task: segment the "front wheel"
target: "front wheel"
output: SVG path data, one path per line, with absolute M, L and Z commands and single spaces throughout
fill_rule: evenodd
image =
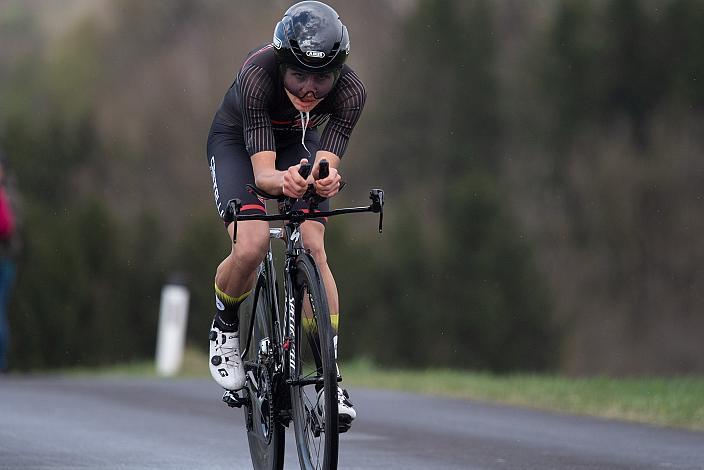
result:
M 264 275 L 260 275 L 255 290 L 251 319 L 254 323 L 247 353 L 244 359 L 248 377 L 245 385 L 251 402 L 245 410 L 248 430 L 247 435 L 254 470 L 279 470 L 283 469 L 285 439 L 284 428 L 277 415 L 274 394 L 276 377 L 273 357 L 276 339 L 273 322 L 274 315 L 271 294 Z
M 337 371 L 326 291 L 317 268 L 310 255 L 304 254 L 297 261 L 294 281 L 296 326 L 291 360 L 294 367 L 292 375 L 291 395 L 294 426 L 300 465 L 303 470 L 315 470 L 319 469 L 332 470 L 337 468 L 339 435 L 338 434 Z

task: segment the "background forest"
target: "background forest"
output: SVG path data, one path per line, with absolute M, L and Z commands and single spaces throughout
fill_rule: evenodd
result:
M 342 292 L 341 357 L 366 357 L 383 364 L 407 367 L 443 366 L 493 371 L 546 370 L 570 374 L 679 374 L 704 372 L 704 64 L 704 3 L 697 0 L 490 1 L 432 0 L 368 0 L 333 3 L 351 32 L 351 64 L 366 83 L 369 99 L 340 171 L 350 185 L 335 204 L 365 204 L 370 186 L 387 190 L 385 234 L 378 236 L 374 218 L 341 218 L 328 225 L 328 254 Z M 192 293 L 188 337 L 191 344 L 204 350 L 212 312 L 212 278 L 216 264 L 229 252 L 228 241 L 214 209 L 204 141 L 213 115 L 247 52 L 268 41 L 288 2 L 205 0 L 0 0 L 0 146 L 6 154 L 21 203 L 23 245 L 18 261 L 18 278 L 9 312 L 12 335 L 10 363 L 14 369 L 106 364 L 153 356 L 160 288 L 175 272 L 185 277 Z

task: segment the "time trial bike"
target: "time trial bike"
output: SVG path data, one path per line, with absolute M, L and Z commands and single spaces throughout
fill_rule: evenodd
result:
M 225 222 L 234 224 L 233 243 L 237 241 L 237 222 L 250 220 L 285 221 L 283 228 L 270 228 L 270 239 L 281 239 L 286 245 L 283 271 L 284 289 L 283 303 L 279 303 L 279 289 L 271 246 L 265 258 L 258 268 L 251 303 L 240 323 L 241 351 L 246 377 L 245 387 L 237 392 L 227 391 L 222 399 L 230 406 L 244 408 L 251 458 L 255 469 L 282 469 L 284 463 L 285 429 L 292 421 L 300 466 L 302 470 L 337 469 L 339 433 L 347 430 L 351 423 L 342 421 L 338 415 L 337 384 L 341 379 L 336 363 L 335 348 L 326 292 L 318 267 L 305 245 L 300 229 L 305 220 L 353 213 L 370 212 L 379 214 L 379 230 L 381 234 L 383 221 L 384 192 L 380 189 L 370 190 L 371 205 L 324 211 L 316 210 L 323 199 L 314 192 L 312 184 L 303 199 L 309 210 L 293 210 L 297 199 L 269 194 L 249 184 L 248 189 L 262 198 L 277 200 L 279 208 L 279 214 L 240 215 L 241 203 L 238 199 L 230 201 L 225 212 Z M 328 162 L 323 160 L 320 164 L 319 177 L 324 178 L 329 172 Z M 299 173 L 306 179 L 312 170 L 311 164 L 302 164 Z

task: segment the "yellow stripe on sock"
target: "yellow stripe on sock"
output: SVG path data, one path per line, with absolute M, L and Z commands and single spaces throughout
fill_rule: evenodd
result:
M 317 324 L 315 319 L 311 318 L 303 317 L 302 324 L 304 332 L 309 333 L 315 333 L 317 330 Z M 339 314 L 335 313 L 336 314 L 330 314 L 330 319 L 332 328 L 335 335 L 338 331 L 339 319 Z
M 303 332 L 313 334 L 317 332 L 317 323 L 315 319 L 313 318 L 304 317 L 302 318 L 302 322 Z
M 339 322 L 339 314 L 337 313 L 333 313 L 335 314 L 330 314 L 330 318 L 331 324 L 334 334 L 337 334 L 338 330 Z
M 237 306 L 247 298 L 250 294 L 251 290 L 244 293 L 238 297 L 234 297 L 227 294 L 223 291 L 215 284 L 214 286 L 216 295 L 224 304 L 232 306 Z

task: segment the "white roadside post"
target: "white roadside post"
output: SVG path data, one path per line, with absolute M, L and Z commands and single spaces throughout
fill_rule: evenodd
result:
M 173 283 L 168 283 L 162 288 L 157 338 L 156 361 L 157 374 L 164 377 L 171 377 L 177 374 L 182 364 L 185 345 L 187 318 L 188 317 L 189 291 L 185 286 Z

